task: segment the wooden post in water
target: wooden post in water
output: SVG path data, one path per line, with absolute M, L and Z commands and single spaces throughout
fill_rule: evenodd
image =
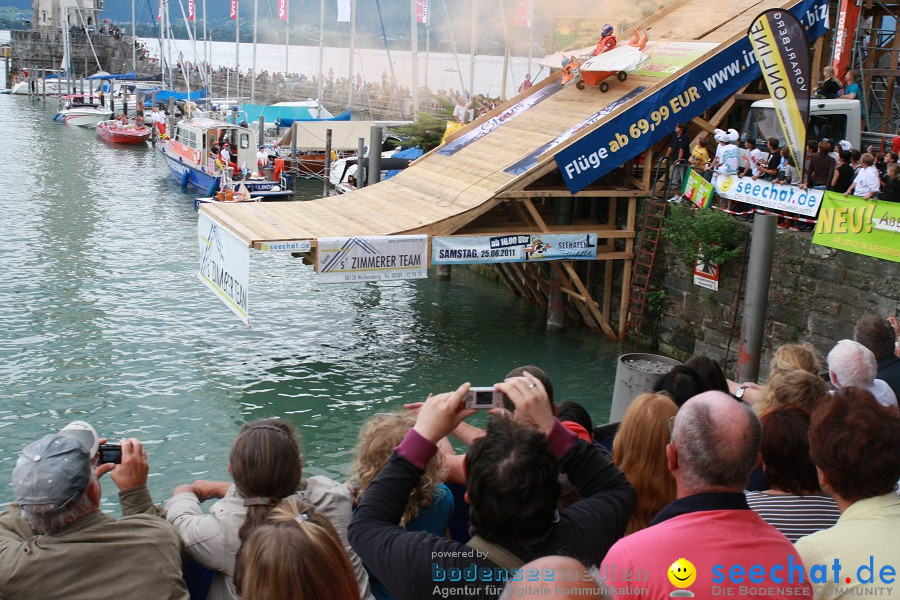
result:
M 41 70 L 42 76 L 42 98 L 45 102 L 47 93 L 46 88 L 46 71 L 47 70 L 43 69 Z
M 372 126 L 370 130 L 370 139 L 368 163 L 368 171 L 367 175 L 368 185 L 376 184 L 380 181 L 381 163 L 382 128 L 378 126 Z
M 436 265 L 436 279 L 439 281 L 449 281 L 451 278 L 451 265 Z
M 560 279 L 555 269 L 550 269 L 550 289 L 548 301 L 547 330 L 561 330 L 565 328 L 566 313 L 565 298 Z M 555 225 L 571 225 L 574 211 L 574 198 L 563 198 L 555 198 L 556 205 L 555 210 Z
M 357 188 L 365 187 L 367 183 L 365 175 L 366 175 L 365 158 L 365 138 L 358 138 L 357 155 L 357 173 L 356 171 Z
M 331 156 L 332 148 L 332 129 L 328 128 L 326 131 L 324 168 L 323 176 L 323 196 L 328 198 L 330 189 Z

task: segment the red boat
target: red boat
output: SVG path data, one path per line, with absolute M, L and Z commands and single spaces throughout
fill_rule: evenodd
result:
M 150 138 L 151 132 L 151 128 L 147 126 L 138 126 L 131 124 L 125 125 L 115 120 L 109 120 L 98 123 L 96 128 L 97 136 L 100 138 L 113 143 L 134 144 L 138 144 L 146 142 Z

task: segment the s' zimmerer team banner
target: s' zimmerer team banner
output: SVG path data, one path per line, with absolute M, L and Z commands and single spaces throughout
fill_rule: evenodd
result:
M 846 196 L 832 192 L 825 192 L 812 241 L 816 244 L 868 256 L 900 263 L 900 203 L 867 200 L 854 196 Z
M 809 42 L 799 19 L 788 11 L 781 9 L 771 9 L 761 13 L 748 29 L 748 35 L 774 106 L 775 112 L 793 160 L 802 177 L 804 153 L 811 92 Z
M 427 277 L 427 255 L 428 241 L 426 235 L 411 235 L 407 236 L 382 236 L 339 238 L 318 238 L 317 263 L 318 283 L 347 283 L 390 280 L 419 279 Z
M 249 327 L 248 291 L 249 285 L 249 247 L 235 235 L 201 210 L 198 219 L 198 242 L 201 258 L 198 278 Z

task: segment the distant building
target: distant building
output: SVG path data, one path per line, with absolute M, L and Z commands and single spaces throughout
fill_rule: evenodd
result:
M 50 33 L 60 31 L 63 26 L 67 28 L 74 26 L 80 29 L 84 25 L 88 28 L 97 28 L 99 20 L 99 13 L 103 8 L 103 0 L 65 0 L 66 10 L 65 15 L 61 15 L 61 0 L 33 0 L 33 9 L 32 30 Z

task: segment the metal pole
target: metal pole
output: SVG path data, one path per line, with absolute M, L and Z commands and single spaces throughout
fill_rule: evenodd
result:
M 135 7 L 135 2 L 136 1 L 132 0 L 131 7 L 132 18 L 131 22 L 132 36 L 131 44 L 132 48 L 132 70 L 136 72 L 136 36 Z
M 297 167 L 296 160 L 298 142 L 298 138 L 297 140 L 299 129 L 298 122 L 294 121 L 291 126 L 290 158 L 293 162 L 295 168 Z
M 529 32 L 528 55 L 528 74 L 530 75 L 532 72 L 533 48 L 534 36 L 534 22 L 533 15 L 529 13 L 528 17 L 529 21 Z
M 507 90 L 508 76 L 510 57 L 511 33 L 512 16 L 513 10 L 512 0 L 509 1 L 504 15 L 504 8 L 501 0 L 500 6 L 501 10 L 501 17 L 504 22 L 504 47 L 503 70 L 501 78 L 501 93 L 500 97 L 503 102 L 507 99 Z
M 258 4 L 258 0 L 254 0 L 253 40 L 252 62 L 251 73 L 251 102 L 255 102 L 256 65 L 257 47 L 257 36 Z
M 380 181 L 381 163 L 382 128 L 378 126 L 372 126 L 370 130 L 370 139 L 368 163 L 368 185 L 376 184 Z
M 331 155 L 332 147 L 332 129 L 326 129 L 325 156 L 323 178 L 323 197 L 328 197 L 330 190 Z
M 350 29 L 349 52 L 348 91 L 348 99 L 347 104 L 348 110 L 352 110 L 354 90 L 354 60 L 355 46 L 357 9 L 357 0 L 351 0 L 350 9 Z
M 204 66 L 203 68 L 206 74 L 206 78 L 208 89 L 210 96 L 212 92 L 211 77 L 209 62 L 208 46 L 207 23 L 206 0 L 202 0 L 203 20 L 203 32 L 204 62 Z
M 325 0 L 320 0 L 320 25 L 319 48 L 318 73 L 317 92 L 317 118 L 321 118 L 321 112 L 323 97 L 323 90 L 324 76 L 323 72 L 324 58 L 324 42 L 325 20 Z
M 236 80 L 235 93 L 235 99 L 240 98 L 240 67 L 239 63 L 240 43 L 239 15 L 238 6 L 237 4 L 235 12 L 235 40 L 236 44 L 235 67 Z
M 418 39 L 417 16 L 417 0 L 410 0 L 410 8 L 411 12 L 410 16 L 411 22 L 410 26 L 411 48 L 411 87 L 412 107 L 411 114 L 414 121 L 416 120 L 416 115 L 419 109 L 419 102 L 418 55 Z
M 366 169 L 365 168 L 365 138 L 358 138 L 357 155 L 357 173 L 356 171 L 357 188 L 365 187 L 367 183 L 365 176 Z
M 425 41 L 425 50 L 426 58 L 424 70 L 424 87 L 430 90 L 429 85 L 429 74 L 430 52 L 430 21 L 427 21 L 425 25 L 425 32 L 426 36 Z
M 475 95 L 474 89 L 475 65 L 477 50 L 477 41 L 476 37 L 477 21 L 477 0 L 471 0 L 471 7 L 470 34 L 470 83 L 469 87 L 470 97 L 474 97 Z
M 260 115 L 258 119 L 258 145 L 263 145 L 265 136 L 265 116 Z
M 756 381 L 758 377 L 761 351 L 764 336 L 765 320 L 776 229 L 777 216 L 757 213 L 754 218 L 748 268 L 737 370 L 737 382 Z

